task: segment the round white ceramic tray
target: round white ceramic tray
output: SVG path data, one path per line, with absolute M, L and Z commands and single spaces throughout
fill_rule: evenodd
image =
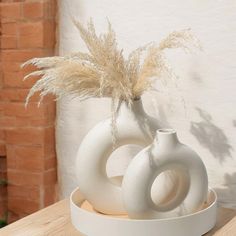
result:
M 72 193 L 70 199 L 70 203 L 72 223 L 78 231 L 82 233 L 85 236 L 201 236 L 213 228 L 216 222 L 217 208 L 217 198 L 216 194 L 213 190 L 209 190 L 209 193 L 207 203 L 204 209 L 193 214 L 179 217 L 164 219 L 142 220 L 136 220 L 130 219 L 124 216 L 111 216 L 105 215 L 95 212 L 77 188 Z

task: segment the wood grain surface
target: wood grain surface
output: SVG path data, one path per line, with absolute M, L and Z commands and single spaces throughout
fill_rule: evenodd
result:
M 44 209 L 39 211 L 16 222 L 0 230 L 0 235 L 3 236 L 83 236 L 72 226 L 70 218 L 69 200 L 67 199 L 56 203 Z M 213 230 L 212 230 L 204 236 L 236 236 L 236 211 L 234 210 L 221 208 L 219 210 L 217 223 Z

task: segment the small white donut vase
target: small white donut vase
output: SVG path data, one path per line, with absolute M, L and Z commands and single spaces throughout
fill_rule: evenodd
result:
M 200 210 L 207 198 L 208 190 L 208 179 L 206 169 L 200 157 L 191 149 L 187 146 L 179 142 L 175 131 L 171 129 L 161 129 L 157 131 L 158 142 L 156 138 L 153 143 L 153 144 L 139 152 L 130 163 L 123 179 L 122 185 L 124 204 L 130 218 L 137 219 L 153 219 L 173 217 L 189 214 Z M 171 190 L 169 186 L 166 185 L 165 178 L 159 178 L 160 174 L 167 173 L 166 170 L 174 174 L 170 177 L 174 178 Z M 157 183 L 159 186 L 159 194 L 155 188 L 155 196 L 151 195 L 152 186 L 156 178 L 158 179 Z M 158 199 L 153 199 L 156 197 L 158 198 L 158 194 L 162 196 L 164 192 L 165 198 L 161 197 Z
M 114 151 L 112 139 L 111 124 L 111 118 L 104 121 L 99 123 L 92 129 L 88 133 L 83 140 L 78 150 L 76 162 L 76 171 L 78 183 L 81 192 L 84 196 L 93 206 L 95 210 L 107 214 L 126 214 L 123 203 L 121 187 L 114 184 L 108 177 L 106 171 L 106 164 L 110 155 Z M 146 147 L 152 142 L 155 135 L 155 131 L 158 127 L 157 120 L 147 115 L 144 110 L 141 99 L 137 100 L 134 100 L 130 108 L 125 101 L 122 102 L 119 111 L 116 121 L 116 125 L 117 131 L 115 148 L 130 144 L 140 145 L 142 147 Z

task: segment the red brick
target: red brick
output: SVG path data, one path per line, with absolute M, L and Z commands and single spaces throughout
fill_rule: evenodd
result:
M 4 3 L 3 5 L 2 3 L 1 10 L 1 16 L 2 18 L 13 19 L 17 19 L 21 18 L 21 3 Z
M 45 129 L 45 138 L 44 140 L 45 144 L 51 143 L 54 142 L 55 138 L 55 130 L 54 126 L 50 127 L 49 127 Z
M 19 128 L 17 129 L 7 130 L 6 133 L 6 142 L 9 144 L 15 144 L 20 145 L 18 144 L 27 145 L 42 145 L 44 142 L 44 129 L 40 128 Z
M 10 224 L 20 219 L 21 217 L 21 213 L 20 215 L 13 212 L 11 212 L 8 208 L 8 224 Z
M 1 186 L 0 191 L 0 205 L 5 201 L 7 200 L 7 187 L 5 186 Z
M 27 117 L 16 117 L 15 123 L 15 127 L 23 128 L 27 128 L 30 127 L 30 123 Z
M 0 215 L 2 214 L 4 209 L 6 210 L 7 196 L 7 194 L 6 187 L 2 188 L 4 187 L 1 187 L 0 194 Z M 3 190 L 4 188 L 4 192 Z
M 36 35 L 39 36 L 43 34 L 43 21 L 35 21 L 37 22 L 33 22 L 21 23 L 19 26 L 19 34 L 20 38 L 22 36 L 26 36 L 38 34 Z
M 19 100 L 20 101 L 21 101 L 25 102 L 26 100 L 27 95 L 29 94 L 30 89 L 18 89 L 17 92 Z M 38 107 L 38 103 L 40 99 L 39 94 L 39 92 L 35 93 L 31 98 L 30 96 L 29 104 L 34 103 L 35 105 L 35 101 L 37 103 L 37 107 Z M 44 104 L 43 100 L 41 104 Z
M 43 29 L 44 31 L 43 21 L 37 21 L 39 22 L 22 23 L 19 27 L 19 47 L 22 48 L 39 48 L 39 47 L 43 48 L 44 44 L 43 43 Z
M 31 117 L 29 121 L 29 125 L 35 127 L 42 127 L 53 126 L 54 124 L 54 120 L 50 119 L 47 117 L 38 118 L 36 117 Z
M 42 158 L 40 157 L 28 156 L 26 156 L 23 158 L 16 157 L 16 168 L 17 170 L 28 171 L 36 173 L 37 172 L 41 173 L 44 169 L 44 162 Z
M 41 18 L 44 16 L 44 3 L 42 2 L 25 2 L 23 6 L 23 12 L 24 18 L 34 19 Z
M 44 46 L 43 35 L 38 34 L 34 34 L 34 35 L 25 36 L 21 36 L 18 41 L 19 48 L 25 48 L 23 49 L 30 48 L 43 48 Z
M 54 169 L 56 168 L 57 164 L 57 162 L 56 157 L 51 157 L 53 158 L 49 158 L 45 160 L 45 170 Z
M 2 89 L 0 95 L 0 100 L 5 101 L 17 101 L 19 100 L 18 93 L 14 90 L 16 89 L 9 89 L 5 88 L 7 89 Z
M 20 65 L 20 63 L 14 62 L 7 62 L 3 61 L 2 63 L 2 67 L 5 73 L 6 72 L 17 72 L 21 70 Z
M 21 87 L 23 83 L 19 73 L 15 72 L 7 72 L 5 73 L 4 74 L 3 79 L 4 83 L 4 87 Z
M 6 157 L 0 157 L 0 172 L 5 172 L 7 170 L 6 163 Z
M 21 146 L 15 146 L 15 153 L 17 160 L 18 170 L 19 168 L 31 171 L 46 170 L 46 166 L 49 169 L 55 168 L 56 164 L 56 160 L 54 156 L 54 158 L 44 159 L 49 157 L 45 157 L 43 152 L 43 148 L 30 146 L 25 146 L 27 147 Z
M 15 146 L 15 154 L 19 157 L 23 157 L 27 156 L 31 158 L 31 157 L 38 158 L 42 157 L 42 161 L 43 159 L 43 153 L 44 155 L 43 149 L 42 147 L 30 146 L 31 147 L 25 146 Z
M 3 87 L 3 74 L 0 70 L 0 91 Z M 1 116 L 1 112 L 0 114 Z M 0 66 L 0 68 L 1 68 L 1 67 Z
M 53 122 L 53 126 L 55 125 L 54 122 L 55 122 L 56 112 L 56 103 L 57 102 L 53 101 L 52 102 L 47 104 L 47 116 L 48 120 Z
M 3 127 L 0 129 L 0 140 L 4 140 L 5 138 L 5 130 L 2 129 Z M 0 168 L 1 168 L 1 167 L 0 166 Z
M 52 169 L 54 170 L 49 170 L 44 173 L 44 185 L 52 185 L 56 183 L 57 181 L 57 173 L 56 169 Z
M 53 110 L 55 110 L 56 101 L 55 100 L 55 96 L 51 94 L 47 94 L 49 95 L 44 96 L 42 102 L 42 104 L 46 103 L 49 104 L 49 108 L 48 112 L 53 112 Z
M 5 104 L 5 115 L 7 116 L 24 117 L 29 117 L 33 116 L 44 117 L 46 108 L 44 104 L 38 107 L 37 103 L 29 103 L 26 108 L 25 105 L 25 103 L 15 102 L 9 102 Z
M 2 53 L 2 61 L 4 61 L 9 62 L 7 61 L 14 62 L 22 62 L 22 63 L 26 61 L 35 57 L 42 57 L 46 55 L 46 52 L 42 51 L 44 50 L 37 49 L 34 49 L 30 50 L 4 50 Z
M 1 156 L 5 156 L 6 154 L 6 148 L 5 143 L 1 143 L 0 141 L 0 154 Z
M 24 23 L 20 25 L 19 30 L 20 34 L 19 43 L 19 47 L 22 48 L 54 48 L 55 44 L 55 22 L 52 20 L 48 21 L 42 21 L 30 23 Z
M 13 88 L 5 88 L 1 90 L 0 96 L 0 100 L 2 101 L 9 102 L 9 101 L 14 102 L 21 102 L 25 103 L 27 95 L 28 95 L 29 91 L 29 89 Z M 39 100 L 39 98 L 36 93 L 30 100 L 30 105 L 31 103 L 32 102 L 38 102 Z
M 51 21 L 48 21 L 44 22 L 44 29 L 43 27 L 44 33 L 44 46 L 48 48 L 54 48 L 55 44 L 55 23 L 52 19 Z
M 0 178 L 6 180 L 7 180 L 7 171 L 3 172 L 0 172 Z M 0 195 L 1 193 L 1 188 L 0 190 Z M 3 185 L 2 187 L 4 187 Z
M 25 171 L 37 172 L 41 172 L 45 169 L 44 164 L 44 162 L 43 149 L 39 147 L 34 147 L 30 146 L 26 147 L 22 147 L 18 146 L 20 147 L 15 147 L 16 164 L 15 169 Z
M 56 152 L 55 149 L 55 133 L 53 125 L 52 127 L 47 128 L 45 131 L 44 145 L 45 155 L 49 157 L 54 156 Z
M 4 200 L 0 202 L 0 218 L 3 219 L 5 218 L 8 210 L 7 207 L 7 200 Z
M 0 101 L 0 111 L 3 111 L 4 109 L 5 103 L 4 103 Z
M 5 171 L 0 172 L 0 178 L 6 180 L 7 180 L 7 170 Z M 1 193 L 1 187 L 0 189 L 0 195 Z M 3 185 L 2 187 L 4 187 Z
M 21 186 L 9 185 L 8 188 L 8 196 L 11 198 L 19 198 L 29 200 L 35 201 L 34 200 L 38 201 L 40 198 L 40 189 L 39 187 L 35 187 Z
M 10 169 L 15 169 L 16 167 L 16 158 L 14 146 L 10 145 L 7 145 L 7 168 Z
M 21 128 L 25 127 L 23 128 L 31 127 L 30 122 L 30 120 L 26 117 L 21 118 L 23 117 L 9 117 L 5 116 L 7 117 L 3 117 L 1 118 L 0 116 L 0 126 L 2 126 L 7 130 L 14 128 L 20 128 L 21 126 Z
M 27 96 L 30 90 L 31 89 L 19 89 L 17 92 L 19 100 L 19 101 L 23 101 L 25 102 Z M 36 94 L 30 98 L 30 102 L 37 102 L 39 100 L 38 93 Z
M 9 23 L 3 23 L 2 26 L 2 35 L 12 35 L 16 36 L 17 34 L 17 23 L 13 22 Z
M 11 72 L 7 72 L 5 73 L 4 74 L 3 80 L 4 82 L 4 87 L 9 88 L 30 88 L 35 84 L 38 79 L 38 77 L 33 77 L 24 81 L 23 82 L 23 77 L 22 73 L 18 72 L 14 72 L 10 73 Z
M 51 19 L 55 19 L 57 4 L 56 5 L 57 1 L 56 0 L 53 0 L 45 2 L 45 15 L 44 13 L 45 17 L 43 18 Z
M 4 49 L 12 49 L 17 47 L 17 41 L 15 36 L 2 36 L 1 41 L 1 48 Z
M 13 156 L 12 158 L 8 158 L 8 162 L 7 160 L 8 165 L 8 169 L 16 169 L 16 158 Z
M 32 116 L 30 119 L 30 124 L 33 126 L 49 126 L 53 127 L 55 122 L 55 115 L 56 111 L 55 102 L 51 102 L 47 103 L 42 103 L 42 105 L 39 105 L 45 108 L 45 111 L 44 116 Z
M 36 71 L 38 69 L 34 66 L 32 65 L 28 65 L 26 66 L 22 68 L 21 67 L 21 71 L 23 75 L 27 75 L 32 72 Z
M 0 127 L 7 128 L 11 127 L 15 127 L 16 123 L 16 121 L 15 117 L 0 117 Z
M 40 205 L 39 202 L 32 201 L 23 199 L 11 198 L 9 198 L 8 201 L 8 206 L 9 210 L 14 212 L 17 213 L 25 213 L 30 214 L 35 212 L 39 210 L 40 209 Z
M 48 206 L 54 203 L 55 203 L 56 199 L 55 189 L 55 185 L 50 185 L 52 186 L 48 186 L 44 188 L 44 207 Z
M 42 186 L 43 182 L 43 174 L 39 173 L 31 173 L 23 171 L 14 170 L 10 169 L 8 169 L 8 181 L 9 185 L 15 185 L 32 187 L 33 186 Z

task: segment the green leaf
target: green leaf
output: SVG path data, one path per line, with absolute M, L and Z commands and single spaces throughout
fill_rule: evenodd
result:
M 0 186 L 6 186 L 7 184 L 7 180 L 4 179 L 0 179 Z
M 0 223 L 0 228 L 1 228 L 7 225 L 7 224 L 6 220 L 2 220 L 1 218 Z

